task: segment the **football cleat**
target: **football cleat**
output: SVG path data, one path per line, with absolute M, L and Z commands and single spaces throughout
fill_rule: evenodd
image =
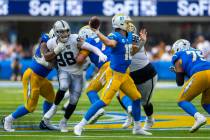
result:
M 132 123 L 133 120 L 131 116 L 129 115 L 128 115 L 126 120 L 125 121 L 122 126 L 123 129 L 127 129 Z
M 150 119 L 146 118 L 145 123 L 143 128 L 144 130 L 148 130 L 151 129 L 155 122 L 155 119 L 154 118 Z
M 202 126 L 206 124 L 206 118 L 202 115 L 198 115 L 200 116 L 196 117 L 195 122 L 191 129 L 190 130 L 189 129 L 190 133 L 194 133 L 195 132 Z
M 15 130 L 16 129 L 12 129 L 12 121 L 9 121 L 5 119 L 5 116 L 2 120 L 3 129 L 8 132 L 14 132 Z
M 96 123 L 99 118 L 105 114 L 105 110 L 102 108 L 98 110 L 91 118 L 88 123 L 88 124 L 92 124 Z
M 40 129 L 47 130 L 60 130 L 59 127 L 55 126 L 51 124 L 50 125 L 50 121 L 46 119 L 42 119 L 44 120 L 41 120 L 40 125 L 39 124 Z
M 61 120 L 59 126 L 61 132 L 68 132 L 67 122 L 63 120 Z
M 132 134 L 133 133 L 135 135 L 148 135 L 148 136 L 153 134 L 151 133 L 146 131 L 139 127 L 140 128 L 133 128 Z
M 81 125 L 77 124 L 74 128 L 74 134 L 78 136 L 81 136 L 83 129 L 83 127 Z

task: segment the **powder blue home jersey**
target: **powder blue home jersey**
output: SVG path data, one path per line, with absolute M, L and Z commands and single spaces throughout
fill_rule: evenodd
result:
M 190 77 L 197 72 L 201 71 L 208 70 L 210 69 L 210 62 L 207 62 L 204 58 L 201 51 L 193 48 L 191 48 L 187 50 L 180 51 L 174 54 L 172 58 L 172 64 L 175 65 L 175 62 L 180 59 L 182 63 L 182 67 L 185 73 L 188 77 Z
M 110 39 L 115 40 L 117 41 L 117 45 L 113 48 L 112 47 L 111 52 L 110 67 L 114 70 L 118 72 L 125 73 L 127 69 L 131 63 L 132 55 L 131 57 L 132 43 L 132 34 L 130 31 L 127 36 L 127 37 L 124 36 L 118 32 L 113 32 L 107 37 Z
M 105 62 L 99 62 L 99 58 L 98 55 L 94 54 L 95 53 L 90 52 L 89 57 L 92 63 L 95 64 L 96 67 L 100 69 L 101 66 L 105 63 L 109 61 L 110 61 L 110 57 L 111 49 L 110 47 L 106 47 L 100 40 L 96 35 L 95 37 L 89 38 L 88 37 L 85 41 L 96 47 L 102 51 L 104 55 L 105 54 L 107 57 L 107 61 Z
M 49 69 L 44 66 L 40 64 L 34 59 L 32 59 L 32 63 L 31 63 L 30 67 L 33 71 L 34 72 L 38 75 L 43 76 L 41 77 L 46 77 L 49 73 L 51 70 L 52 69 Z M 36 50 L 34 55 L 36 56 L 34 57 L 39 57 L 39 58 L 43 57 L 41 54 L 41 49 L 40 51 L 41 47 L 40 44 L 43 42 L 47 43 L 48 39 L 49 41 L 49 36 L 46 34 L 42 34 L 40 43 L 37 49 Z

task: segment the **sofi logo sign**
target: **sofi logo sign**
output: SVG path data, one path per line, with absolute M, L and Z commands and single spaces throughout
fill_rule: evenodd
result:
M 0 1 L 0 15 L 8 15 L 9 11 L 8 13 L 8 1 Z
M 82 1 L 80 0 L 56 0 L 46 1 L 44 2 L 40 0 L 31 0 L 29 3 L 29 11 L 30 15 L 35 16 L 56 16 L 54 15 L 61 16 L 78 16 L 82 15 Z
M 179 15 L 184 16 L 210 16 L 210 0 L 203 0 L 193 1 L 183 0 L 179 0 L 177 3 L 178 8 L 177 11 Z
M 123 13 L 127 15 L 131 15 L 132 14 L 134 16 L 138 16 L 139 14 L 139 1 L 137 0 L 125 0 L 120 2 L 118 1 L 119 2 L 112 0 L 105 0 L 103 3 L 103 14 L 106 16 L 112 16 L 119 13 Z

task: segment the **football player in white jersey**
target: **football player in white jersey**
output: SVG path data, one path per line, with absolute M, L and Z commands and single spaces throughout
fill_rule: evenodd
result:
M 146 30 L 142 30 L 141 34 L 140 32 L 141 37 L 139 37 L 136 33 L 136 27 L 131 23 L 129 23 L 129 31 L 133 32 L 133 42 L 137 45 L 143 46 L 132 58 L 131 64 L 130 67 L 130 75 L 138 89 L 141 92 L 142 96 L 142 103 L 146 116 L 145 124 L 143 128 L 143 129 L 147 130 L 151 128 L 152 127 L 154 123 L 153 112 L 153 106 L 151 102 L 150 101 L 155 86 L 157 82 L 157 73 L 156 71 L 150 62 L 146 54 L 145 50 L 144 45 L 146 41 Z M 131 113 L 132 111 L 132 103 L 131 99 L 127 96 L 120 92 L 117 97 L 123 107 L 124 108 L 125 108 L 128 113 L 128 117 L 124 124 L 122 126 L 123 128 L 127 128 L 131 125 L 132 121 Z M 143 39 L 144 41 L 141 40 Z
M 70 92 L 70 101 L 65 112 L 64 117 L 60 122 L 59 126 L 62 133 L 63 132 L 68 132 L 67 125 L 67 121 L 75 110 L 76 106 L 82 91 L 83 83 L 83 66 L 78 64 L 77 63 L 76 58 L 78 54 L 81 49 L 86 49 L 98 55 L 101 62 L 102 61 L 106 61 L 107 58 L 100 50 L 79 38 L 77 34 L 71 34 L 70 32 L 70 28 L 67 22 L 63 20 L 60 20 L 55 22 L 54 27 L 55 37 L 51 39 L 47 42 L 47 47 L 44 55 L 47 61 L 48 60 L 56 59 L 58 76 L 59 85 L 59 89 L 57 92 L 54 103 L 50 110 L 45 114 L 41 123 L 43 125 L 49 124 L 49 121 L 57 111 L 57 107 L 63 98 L 66 91 L 69 90 Z

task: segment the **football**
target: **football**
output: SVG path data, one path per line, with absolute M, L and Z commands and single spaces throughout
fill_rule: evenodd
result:
M 100 25 L 100 21 L 98 17 L 96 16 L 95 16 L 91 17 L 91 19 L 89 21 L 89 25 L 91 28 L 98 29 Z

